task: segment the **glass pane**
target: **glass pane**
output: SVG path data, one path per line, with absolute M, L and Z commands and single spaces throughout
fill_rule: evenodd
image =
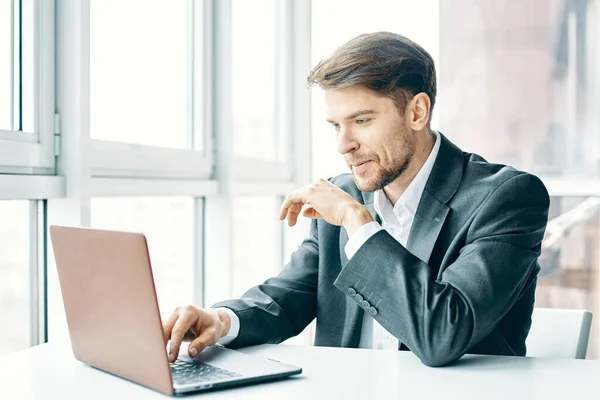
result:
M 587 359 L 598 359 L 600 355 L 600 325 L 597 316 L 600 311 L 598 299 L 600 281 L 599 254 L 600 226 L 599 221 L 600 198 L 566 197 L 552 197 L 548 227 L 543 244 L 544 250 L 539 261 L 541 266 L 536 295 L 536 307 L 588 309 L 593 313 L 592 326 L 587 355 Z
M 203 78 L 204 70 L 203 66 L 204 62 L 204 39 L 205 41 L 203 22 L 204 15 L 202 6 L 203 2 L 199 1 L 194 1 L 190 4 L 193 9 L 194 19 L 194 24 L 193 64 L 194 71 L 193 86 L 193 146 L 194 150 L 201 151 L 205 150 L 205 141 L 211 134 L 211 132 L 206 132 L 204 128 L 204 109 L 205 105 L 204 98 L 204 80 Z
M 233 202 L 233 274 L 232 288 L 234 297 L 240 296 L 250 288 L 277 274 L 282 267 L 280 254 L 282 246 L 281 233 L 282 223 L 279 219 L 279 209 L 280 203 L 276 197 L 247 196 L 243 197 L 234 197 Z
M 11 7 L 12 1 L 0 1 L 0 90 L 0 130 L 12 130 L 11 117 L 11 112 L 12 98 L 11 93 L 12 87 L 11 83 L 12 77 L 12 70 L 11 66 L 12 58 L 11 33 L 12 29 L 11 24 L 13 19 L 11 13 Z
M 0 130 L 21 130 L 32 133 L 34 132 L 34 55 L 35 50 L 34 33 L 34 0 L 1 0 L 0 5 L 0 61 L 0 111 Z
M 20 97 L 19 105 L 21 112 L 20 118 L 17 125 L 22 131 L 31 133 L 35 132 L 34 121 L 34 98 L 35 94 L 34 87 L 34 62 L 35 46 L 34 35 L 35 31 L 34 22 L 34 0 L 21 0 L 21 27 L 20 38 L 21 36 L 20 51 L 20 65 L 16 63 L 15 71 L 19 71 L 20 75 L 20 87 L 17 80 L 16 87 L 20 93 L 14 97 L 17 99 Z M 15 1 L 16 9 L 19 2 Z
M 92 0 L 90 6 L 90 83 L 91 99 L 90 122 L 91 138 L 97 139 L 173 148 L 187 148 L 191 130 L 187 123 L 188 109 L 188 1 L 106 0 Z M 135 29 L 131 28 L 134 20 Z
M 194 299 L 194 288 L 200 286 L 201 282 L 194 282 L 194 249 L 196 245 L 194 231 L 194 199 L 185 197 L 146 197 L 142 198 L 94 198 L 91 202 L 91 227 L 112 230 L 131 231 L 144 233 L 147 239 L 160 310 L 163 318 L 168 317 L 175 307 L 192 303 Z
M 600 17 L 593 10 L 593 2 L 562 0 L 535 0 L 524 2 L 517 0 L 487 1 L 465 0 L 441 0 L 440 25 L 440 51 L 439 90 L 443 106 L 438 109 L 441 130 L 465 150 L 479 153 L 490 161 L 508 164 L 543 175 L 589 178 L 598 176 L 598 130 L 600 126 L 598 90 L 592 89 L 598 80 L 598 68 L 592 68 L 598 59 L 597 34 L 591 30 L 596 25 L 590 22 Z
M 233 13 L 232 84 L 233 130 L 233 149 L 235 157 L 246 157 L 273 160 L 277 160 L 277 142 L 275 126 L 275 0 L 232 0 Z
M 29 347 L 31 343 L 31 327 L 30 322 L 32 306 L 30 296 L 30 234 L 29 201 L 0 201 L 0 250 L 0 315 L 3 322 L 0 331 L 0 356 L 15 351 Z
M 284 264 L 288 263 L 293 252 L 295 252 L 303 241 L 305 239 L 310 236 L 311 222 L 313 220 L 300 216 L 295 226 L 289 227 L 285 221 L 283 230 L 284 238 Z M 282 198 L 279 204 L 283 203 L 284 198 Z
M 311 49 L 312 67 L 316 66 L 319 61 L 328 57 L 340 46 L 360 34 L 379 31 L 389 31 L 407 36 L 425 48 L 436 61 L 439 51 L 439 30 L 438 26 L 439 8 L 439 1 L 385 0 L 371 0 L 366 8 L 364 0 L 329 0 L 327 1 L 312 1 L 311 6 L 311 24 L 312 36 Z M 312 160 L 314 178 L 325 178 L 349 172 L 343 158 L 337 151 L 335 135 L 326 121 L 326 111 L 323 93 L 315 88 L 312 92 Z M 335 29 L 332 21 L 343 21 L 343 23 L 335 23 Z

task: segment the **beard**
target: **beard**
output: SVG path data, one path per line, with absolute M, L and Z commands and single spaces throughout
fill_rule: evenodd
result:
M 353 172 L 353 178 L 356 185 L 361 191 L 368 192 L 372 192 L 383 189 L 383 188 L 391 183 L 404 173 L 408 167 L 414 151 L 412 149 L 401 157 L 397 159 L 387 168 L 378 164 L 376 164 L 377 171 L 373 177 L 361 180 L 358 180 L 355 174 Z
M 399 133 L 400 142 L 398 148 L 400 149 L 398 152 L 399 156 L 394 158 L 387 165 L 381 164 L 381 157 L 376 156 L 366 158 L 374 160 L 375 171 L 373 176 L 357 179 L 357 177 L 353 172 L 353 178 L 355 183 L 360 190 L 364 192 L 373 192 L 382 189 L 391 183 L 403 174 L 409 166 L 415 152 L 416 144 L 408 133 L 408 129 L 404 128 Z

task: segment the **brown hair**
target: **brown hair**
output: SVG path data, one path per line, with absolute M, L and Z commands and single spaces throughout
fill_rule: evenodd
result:
M 355 86 L 362 86 L 376 94 L 389 97 L 398 105 L 399 109 L 403 112 L 411 98 L 417 94 L 422 92 L 428 95 L 431 101 L 430 114 L 430 122 L 436 95 L 436 75 L 434 62 L 430 54 L 418 44 L 403 36 L 388 32 L 377 32 L 361 35 L 351 40 L 339 48 L 328 58 L 320 62 L 310 73 L 308 77 L 308 85 L 317 85 L 324 89 L 344 89 Z

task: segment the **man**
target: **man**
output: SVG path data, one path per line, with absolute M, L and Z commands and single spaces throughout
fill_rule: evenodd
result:
M 309 82 L 324 89 L 329 121 L 337 134 L 338 150 L 344 157 L 352 173 L 313 183 L 290 194 L 283 203 L 280 217 L 293 226 L 302 210 L 305 217 L 313 218 L 310 237 L 305 240 L 279 275 L 250 290 L 239 299 L 222 302 L 205 311 L 189 306 L 177 309 L 164 324 L 166 340 L 171 339 L 169 357 L 175 360 L 182 339 L 192 340 L 188 348 L 190 356 L 217 342 L 233 348 L 263 343 L 278 343 L 299 333 L 317 317 L 315 345 L 347 347 L 410 349 L 428 366 L 442 366 L 470 353 L 525 356 L 525 342 L 531 323 L 541 244 L 547 221 L 549 197 L 539 178 L 506 166 L 488 163 L 478 155 L 463 152 L 440 133 L 429 130 L 436 94 L 436 79 L 433 59 L 421 46 L 399 35 L 382 32 L 359 36 L 337 50 L 310 73 Z

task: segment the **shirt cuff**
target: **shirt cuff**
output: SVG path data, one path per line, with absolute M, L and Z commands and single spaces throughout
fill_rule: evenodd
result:
M 349 261 L 369 238 L 378 232 L 383 229 L 379 223 L 375 221 L 372 221 L 360 227 L 349 239 L 345 246 L 345 253 Z
M 230 319 L 230 328 L 228 334 L 217 341 L 217 344 L 223 345 L 223 346 L 231 342 L 236 339 L 239 333 L 240 325 L 239 317 L 230 309 L 225 307 L 218 307 L 214 309 L 226 311 L 225 312 L 229 315 Z

